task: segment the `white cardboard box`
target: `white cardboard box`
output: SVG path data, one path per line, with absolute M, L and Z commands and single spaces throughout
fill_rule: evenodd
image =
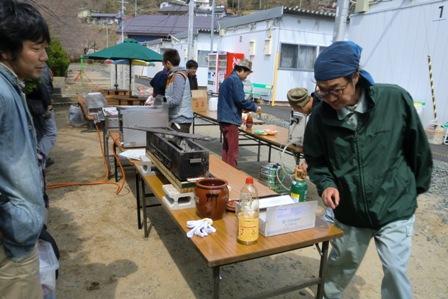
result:
M 295 203 L 293 204 L 270 207 L 264 211 L 260 211 L 259 224 L 259 230 L 262 235 L 266 237 L 301 230 L 315 227 L 315 225 L 317 206 L 317 201 L 307 201 L 305 202 Z

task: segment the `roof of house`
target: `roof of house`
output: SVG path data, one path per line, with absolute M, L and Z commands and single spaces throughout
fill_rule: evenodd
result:
M 280 18 L 285 14 L 303 15 L 327 17 L 331 18 L 335 18 L 335 14 L 330 12 L 308 10 L 299 8 L 298 6 L 294 7 L 287 7 L 279 6 L 271 9 L 258 11 L 247 15 L 237 17 L 225 18 L 219 21 L 220 28 L 225 28 L 238 26 L 257 22 L 267 20 L 275 19 Z
M 90 15 L 91 18 L 117 18 L 120 16 L 116 13 L 93 13 L 93 11 Z
M 190 8 L 186 5 L 180 6 L 181 5 L 177 5 L 175 6 L 167 6 L 163 7 L 160 9 L 159 10 L 160 13 L 180 13 L 188 13 L 189 9 Z
M 182 32 L 188 31 L 188 16 L 184 15 L 141 15 L 124 21 L 123 30 L 127 35 L 147 35 L 164 37 Z M 212 16 L 195 16 L 193 22 L 193 30 L 211 28 Z
M 123 30 L 126 35 L 145 35 L 157 37 L 165 37 L 188 31 L 188 15 L 141 15 L 124 21 Z M 285 14 L 316 16 L 331 18 L 335 18 L 335 14 L 330 12 L 306 10 L 296 7 L 284 7 L 280 6 L 271 9 L 258 11 L 247 15 L 236 17 L 227 16 L 219 19 L 215 19 L 216 24 L 219 22 L 219 28 L 225 28 L 248 24 L 266 20 L 280 18 Z M 193 31 L 210 32 L 212 16 L 194 16 Z M 218 27 L 215 25 L 215 32 Z

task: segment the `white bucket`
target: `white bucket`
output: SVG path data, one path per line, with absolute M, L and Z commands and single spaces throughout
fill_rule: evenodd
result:
M 208 102 L 208 110 L 211 111 L 216 111 L 217 109 L 218 98 L 216 97 L 211 97 Z

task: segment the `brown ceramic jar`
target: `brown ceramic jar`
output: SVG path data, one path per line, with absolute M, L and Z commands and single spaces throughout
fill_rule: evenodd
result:
M 228 201 L 229 197 L 228 184 L 225 180 L 217 178 L 204 178 L 196 181 L 195 196 L 196 208 L 198 215 L 202 218 L 210 218 L 213 220 L 218 220 L 222 218 L 225 214 L 226 208 Z

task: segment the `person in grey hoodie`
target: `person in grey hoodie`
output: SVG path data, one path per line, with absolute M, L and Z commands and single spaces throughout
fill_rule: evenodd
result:
M 180 57 L 178 51 L 174 49 L 167 49 L 163 55 L 162 62 L 168 71 L 168 77 L 166 87 L 164 100 L 167 102 L 169 109 L 169 121 L 171 126 L 174 130 L 186 133 L 189 133 L 190 128 L 193 121 L 193 115 L 191 93 L 188 77 L 188 73 L 185 67 L 180 67 Z

